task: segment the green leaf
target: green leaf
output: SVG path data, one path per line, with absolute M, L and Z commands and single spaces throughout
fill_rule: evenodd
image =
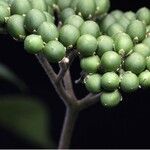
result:
M 0 65 L 0 80 L 5 80 L 9 82 L 10 82 L 16 86 L 22 91 L 28 90 L 27 89 L 27 87 L 23 81 L 18 78 L 16 74 L 7 67 L 1 64 Z
M 3 126 L 18 135 L 26 139 L 32 141 L 30 142 L 36 143 L 42 146 L 52 146 L 52 142 L 50 138 L 49 131 L 49 120 L 50 118 L 47 109 L 47 107 L 43 105 L 44 104 L 40 102 L 36 100 L 38 99 L 28 97 L 16 96 L 7 96 L 3 97 L 0 97 L 0 122 L 1 126 Z

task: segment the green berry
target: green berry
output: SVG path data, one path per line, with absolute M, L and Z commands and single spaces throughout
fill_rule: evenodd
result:
M 136 14 L 138 20 L 139 20 L 143 22 L 147 25 L 150 24 L 150 10 L 148 9 L 149 8 L 143 7 L 139 9 Z
M 60 33 L 59 38 L 60 41 L 64 46 L 69 47 L 73 47 L 76 43 L 80 35 L 80 33 L 78 29 L 72 25 L 67 24 L 67 25 L 62 26 L 62 27 L 59 32 Z
M 20 0 L 22 1 L 18 0 L 14 0 L 11 5 L 10 10 L 11 8 L 11 14 L 17 14 L 22 15 L 27 13 L 31 8 L 31 6 L 28 0 Z
M 136 52 L 144 56 L 145 57 L 146 57 L 150 56 L 150 48 L 146 45 L 142 43 L 135 45 L 134 49 L 133 47 L 134 52 Z
M 87 57 L 93 55 L 97 48 L 97 41 L 95 37 L 91 35 L 87 34 L 81 36 L 80 37 L 77 42 L 77 48 L 81 55 Z
M 114 42 L 112 38 L 106 35 L 101 35 L 103 36 L 98 37 L 97 42 L 98 40 L 98 45 L 97 54 L 101 57 L 104 53 L 108 51 L 112 51 L 114 47 Z
M 27 36 L 24 42 L 24 48 L 28 53 L 32 54 L 36 54 L 42 50 L 44 46 L 43 41 L 41 37 L 42 36 L 32 34 L 28 36 Z
M 147 68 L 150 72 L 150 56 L 146 58 L 146 62 Z
M 6 1 L 0 0 L 0 6 L 9 7 L 9 5 Z
M 121 19 L 116 22 L 119 24 L 126 30 L 129 24 L 130 24 L 130 20 L 128 19 L 124 16 L 123 16 L 120 18 Z
M 101 15 L 107 13 L 110 7 L 110 0 L 95 0 L 96 2 L 96 13 L 97 15 Z
M 46 42 L 46 43 L 50 41 L 51 40 L 57 40 L 59 36 L 59 33 L 57 28 L 53 23 L 47 22 L 43 22 L 39 27 L 37 31 L 37 34 L 41 35 L 44 42 Z
M 138 20 L 134 20 L 132 21 L 131 21 L 127 28 L 127 31 L 126 29 L 127 35 L 128 33 L 130 37 L 136 42 L 140 42 L 145 38 L 146 32 L 146 27 L 144 23 Z
M 30 32 L 32 32 L 36 31 L 41 24 L 45 21 L 46 21 L 46 17 L 44 13 L 37 9 L 33 9 L 31 10 L 26 14 L 25 21 L 25 25 L 26 29 Z
M 65 57 L 66 49 L 60 42 L 55 40 L 56 41 L 51 41 L 47 43 L 43 50 L 44 55 L 45 55 L 50 62 L 55 63 L 59 62 L 60 61 Z
M 80 0 L 72 0 L 72 2 L 70 4 L 71 8 L 75 10 L 77 9 L 77 5 L 79 1 Z
M 144 39 L 142 43 L 146 45 L 150 48 L 150 37 L 148 37 Z
M 144 57 L 145 56 L 143 56 L 140 54 L 136 52 L 133 53 L 126 58 L 125 61 L 125 69 L 126 71 L 130 71 L 136 74 L 140 74 L 143 70 L 144 72 L 144 70 L 146 66 L 146 61 Z
M 64 9 L 69 7 L 71 2 L 71 0 L 58 0 L 57 5 L 59 6 L 60 10 L 64 10 Z
M 8 32 L 13 38 L 21 40 L 25 38 L 26 34 L 24 26 L 24 17 L 20 15 L 13 15 L 8 19 L 7 24 L 7 28 Z
M 122 97 L 119 91 L 117 90 L 116 90 L 112 92 L 102 92 L 101 96 L 100 97 L 101 104 L 105 107 L 108 107 L 109 108 L 117 106 L 122 100 Z
M 95 14 L 96 6 L 96 2 L 93 0 L 79 0 L 77 4 L 77 10 L 78 14 L 84 17 L 85 18 L 90 18 Z
M 112 91 L 116 90 L 119 86 L 119 81 L 120 83 L 119 78 L 119 77 L 116 73 L 112 72 L 108 72 L 104 74 L 101 79 L 101 84 L 102 88 L 106 91 Z
M 88 34 L 89 34 L 97 38 L 100 34 L 100 29 L 97 23 L 93 21 L 86 21 L 81 25 L 80 30 L 81 35 Z
M 121 56 L 116 53 L 117 52 L 111 51 L 107 51 L 109 52 L 106 52 L 102 55 L 101 62 L 102 67 L 104 71 L 105 72 L 109 72 L 114 71 L 114 72 L 118 70 L 121 65 Z
M 45 0 L 38 0 L 38 3 L 37 0 L 29 0 L 32 8 L 35 9 L 37 9 L 41 11 L 46 11 L 47 9 L 46 3 Z
M 5 23 L 6 19 L 6 18 L 10 16 L 10 8 L 6 6 L 1 6 L 0 4 L 0 25 L 3 25 Z
M 80 62 L 81 69 L 87 73 L 96 73 L 100 67 L 101 63 L 100 59 L 97 55 L 95 56 L 91 56 L 86 58 L 82 58 Z
M 97 74 L 90 74 L 89 76 L 88 74 L 84 80 L 84 82 L 86 89 L 90 92 L 95 93 L 99 93 L 101 90 L 101 75 Z
M 150 71 L 146 70 L 140 74 L 139 77 L 140 86 L 143 88 L 150 88 Z
M 131 21 L 132 20 L 136 20 L 136 14 L 135 13 L 131 11 L 128 11 L 124 13 L 124 16 Z
M 120 84 L 121 90 L 128 93 L 136 91 L 139 87 L 139 80 L 137 76 L 137 75 L 131 72 L 125 72 L 121 77 L 121 83 Z
M 111 14 L 117 21 L 121 19 L 123 15 L 123 12 L 120 10 L 113 10 L 111 13 Z
M 74 26 L 78 28 L 80 28 L 80 27 L 84 21 L 80 16 L 76 15 L 73 15 L 69 17 L 65 20 L 65 24 L 69 24 Z
M 48 22 L 54 23 L 55 19 L 50 13 L 44 11 L 43 13 L 45 14 L 46 20 Z
M 125 55 L 129 54 L 132 50 L 133 46 L 133 44 L 132 40 L 128 34 L 124 33 L 119 33 L 115 35 L 114 38 L 115 47 L 115 51 L 124 56 Z

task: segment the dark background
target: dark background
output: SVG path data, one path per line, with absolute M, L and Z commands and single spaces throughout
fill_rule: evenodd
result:
M 100 103 L 99 103 L 80 113 L 80 115 L 77 122 L 72 140 L 71 148 L 150 148 L 150 124 L 149 120 L 150 116 L 150 92 L 145 90 L 140 90 L 135 93 L 131 94 L 123 94 L 123 102 L 117 107 L 113 109 L 106 109 L 102 107 Z M 51 84 L 48 79 L 43 70 L 34 56 L 28 54 L 24 51 L 22 43 L 15 42 L 11 37 L 7 36 L 0 36 L 0 62 L 4 63 L 9 67 L 22 79 L 23 79 L 29 88 L 29 92 L 26 94 L 31 95 L 41 98 L 44 103 L 49 106 L 51 115 L 51 126 L 52 136 L 57 145 L 63 121 L 63 118 L 65 113 L 65 109 L 64 105 L 57 95 Z M 40 148 L 21 138 L 9 132 L 0 126 L 0 148 Z M 120 9 L 125 11 L 130 10 L 136 11 L 139 8 L 143 6 L 150 7 L 150 0 L 140 0 L 136 1 L 132 0 L 128 1 L 115 0 L 111 0 L 112 5 L 111 9 Z M 15 94 L 19 92 L 14 86 L 7 83 L 0 82 L 0 95 L 9 94 Z M 73 79 L 78 79 L 80 71 L 79 66 L 78 60 L 76 60 L 73 65 L 72 73 Z M 78 97 L 82 97 L 86 92 L 85 88 L 81 85 L 77 85 L 75 88 Z

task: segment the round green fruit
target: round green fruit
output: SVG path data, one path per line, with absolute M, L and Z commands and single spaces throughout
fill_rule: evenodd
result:
M 150 72 L 150 56 L 146 58 L 146 62 L 147 68 Z
M 35 9 L 37 9 L 41 11 L 47 11 L 47 6 L 45 0 L 38 0 L 38 3 L 37 0 L 29 0 L 32 8 Z
M 47 22 L 43 22 L 39 27 L 37 31 L 37 34 L 41 35 L 44 42 L 46 42 L 46 43 L 50 41 L 51 40 L 57 40 L 59 36 L 59 33 L 57 28 L 53 23 Z
M 150 88 L 150 71 L 146 70 L 140 74 L 139 77 L 140 86 L 143 88 Z
M 112 92 L 102 92 L 101 96 L 100 97 L 101 104 L 105 107 L 108 107 L 109 108 L 117 106 L 122 100 L 122 97 L 119 91 L 117 90 L 116 90 Z
M 50 13 L 44 11 L 43 13 L 45 14 L 46 20 L 48 22 L 54 23 L 55 19 Z
M 86 58 L 82 58 L 80 62 L 81 69 L 87 73 L 96 73 L 100 68 L 101 63 L 100 59 L 97 55 L 95 56 L 91 56 Z
M 6 1 L 0 0 L 0 6 L 10 7 L 9 6 L 9 5 Z
M 130 20 L 128 19 L 124 16 L 123 16 L 120 18 L 121 19 L 116 22 L 119 24 L 126 30 L 129 24 L 130 24 Z
M 136 74 L 140 74 L 146 67 L 146 61 L 145 57 L 140 54 L 136 52 L 133 53 L 126 58 L 125 61 L 125 69 L 126 71 L 130 71 Z
M 122 11 L 117 9 L 118 10 L 113 10 L 111 13 L 111 14 L 116 20 L 117 21 L 121 19 L 123 15 L 123 12 Z
M 144 39 L 142 43 L 146 45 L 150 48 L 150 37 L 148 37 Z
M 5 6 L 1 6 L 0 4 L 0 25 L 1 25 L 5 24 L 6 18 L 10 16 L 10 8 Z
M 77 48 L 81 55 L 85 57 L 87 57 L 93 55 L 97 48 L 97 41 L 95 37 L 91 35 L 87 34 L 81 36 L 80 37 L 77 42 Z
M 106 52 L 102 55 L 101 60 L 101 64 L 102 68 L 104 71 L 105 72 L 110 72 L 114 71 L 114 72 L 118 70 L 121 65 L 121 56 L 115 52 L 113 51 L 110 51 Z
M 36 54 L 40 52 L 43 48 L 44 46 L 43 41 L 41 37 L 42 36 L 32 34 L 28 36 L 27 36 L 24 42 L 24 48 L 28 53 L 32 54 Z
M 136 91 L 139 87 L 139 80 L 136 74 L 135 74 L 131 72 L 126 72 L 121 76 L 121 80 L 120 84 L 121 90 L 128 93 Z
M 101 84 L 102 88 L 106 91 L 112 91 L 116 90 L 119 86 L 119 84 L 120 80 L 118 75 L 114 72 L 108 72 L 104 74 L 101 79 Z
M 56 63 L 62 60 L 65 56 L 66 52 L 66 48 L 58 41 L 54 40 L 55 41 L 51 41 L 47 43 L 43 50 L 44 55 L 45 55 L 50 62 L 55 63 Z
M 124 13 L 124 16 L 131 21 L 132 20 L 136 20 L 136 14 L 132 11 L 128 11 Z
M 64 9 L 69 7 L 72 0 L 58 0 L 57 3 L 58 7 L 59 5 L 60 10 L 64 10 Z
M 86 89 L 90 92 L 95 93 L 99 93 L 101 90 L 101 75 L 97 74 L 90 74 L 89 76 L 88 74 L 84 80 L 84 82 Z
M 79 31 L 75 26 L 67 24 L 67 25 L 62 26 L 62 27 L 59 32 L 59 39 L 62 44 L 67 47 L 73 47 L 76 43 L 78 39 L 80 36 L 80 32 Z

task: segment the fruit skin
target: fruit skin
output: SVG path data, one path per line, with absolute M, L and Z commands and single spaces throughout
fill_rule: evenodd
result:
M 5 18 L 10 16 L 10 8 L 6 6 L 1 6 L 0 4 L 0 25 L 3 25 L 5 22 Z
M 116 90 L 112 92 L 102 92 L 100 98 L 101 103 L 104 107 L 108 107 L 109 108 L 117 106 L 122 100 L 122 97 L 119 91 L 117 90 Z
M 136 20 L 136 14 L 132 11 L 128 11 L 124 13 L 124 16 L 131 21 L 132 20 Z
M 134 49 L 133 47 L 134 52 L 136 52 L 144 56 L 145 57 L 146 57 L 150 56 L 150 48 L 146 45 L 142 43 L 135 45 Z
M 118 70 L 121 64 L 121 56 L 116 53 L 117 52 L 111 51 L 107 51 L 109 52 L 106 52 L 102 55 L 101 60 L 101 65 L 104 72 L 110 72 L 115 71 L 113 72 L 117 71 L 117 68 Z
M 69 24 L 74 26 L 78 28 L 80 28 L 80 27 L 84 21 L 79 15 L 73 15 L 71 16 L 66 19 L 64 24 Z
M 144 39 L 142 43 L 146 45 L 150 48 L 150 37 L 148 37 Z
M 91 35 L 87 34 L 81 36 L 80 37 L 77 42 L 77 48 L 81 55 L 85 57 L 87 57 L 93 55 L 97 48 L 97 41 L 95 37 Z
M 85 21 L 80 27 L 80 31 L 81 35 L 88 34 L 89 34 L 97 38 L 100 34 L 100 29 L 97 23 L 93 21 Z
M 123 15 L 123 12 L 121 10 L 115 9 L 117 10 L 113 10 L 111 13 L 111 14 L 116 20 L 117 21 L 121 19 Z
M 9 6 L 9 5 L 6 1 L 0 0 L 0 6 L 10 7 Z
M 81 13 L 81 17 L 82 16 L 85 18 L 90 18 L 95 14 L 96 6 L 96 2 L 93 0 L 79 0 L 77 4 L 77 11 L 80 15 Z
M 90 74 L 89 76 L 88 74 L 84 80 L 84 82 L 86 89 L 90 92 L 95 93 L 99 93 L 101 90 L 101 75 L 99 74 Z
M 36 54 L 40 52 L 43 48 L 44 46 L 43 41 L 41 37 L 41 36 L 33 34 L 32 34 L 28 36 L 27 36 L 24 42 L 24 48 L 28 53 L 32 54 Z
M 143 7 L 139 9 L 136 14 L 138 20 L 139 20 L 143 22 L 147 25 L 150 24 L 150 10 L 148 9 L 149 8 Z
M 53 23 L 47 22 L 43 22 L 39 27 L 37 31 L 37 34 L 41 35 L 44 42 L 46 42 L 46 43 L 50 41 L 50 40 L 54 40 L 58 39 L 59 35 L 59 33 L 57 28 Z
M 119 84 L 120 80 L 118 75 L 114 72 L 108 72 L 104 74 L 103 75 L 101 79 L 101 84 L 102 88 L 106 91 L 112 91 L 116 90 L 119 86 Z
M 134 21 L 131 21 L 126 30 L 126 32 L 136 43 L 137 41 L 137 43 L 142 41 L 145 37 L 146 32 L 146 28 L 145 24 L 141 21 L 137 20 L 132 20 Z
M 146 58 L 146 62 L 147 68 L 150 72 L 150 56 Z
M 140 74 L 139 77 L 140 86 L 143 88 L 150 88 L 150 71 L 146 70 Z
M 60 10 L 64 10 L 64 9 L 69 7 L 71 2 L 71 0 L 58 0 L 57 5 L 59 6 Z
M 10 35 L 14 38 L 20 40 L 24 39 L 26 35 L 25 29 L 24 26 L 24 17 L 20 15 L 12 15 L 7 21 L 7 30 Z
M 67 24 L 67 25 L 62 26 L 62 27 L 59 32 L 59 39 L 62 44 L 67 47 L 73 47 L 76 43 L 76 42 L 80 36 L 80 33 L 78 29 L 72 25 Z
M 101 57 L 104 53 L 108 51 L 112 51 L 114 47 L 114 42 L 112 38 L 106 35 L 103 35 L 97 38 L 98 44 L 97 54 Z
M 127 71 L 131 71 L 136 74 L 140 74 L 146 67 L 146 59 L 140 54 L 136 52 L 133 52 L 132 54 L 128 56 L 125 60 L 125 70 Z
M 46 20 L 48 22 L 54 23 L 55 19 L 50 13 L 44 11 L 43 13 L 45 14 Z
M 116 22 L 119 24 L 126 30 L 129 24 L 130 24 L 130 20 L 128 19 L 124 16 L 123 16 L 120 18 L 121 19 Z
M 133 47 L 133 43 L 132 40 L 128 34 L 124 33 L 119 33 L 115 35 L 114 38 L 115 47 L 115 51 L 122 55 L 122 56 L 127 55 L 131 52 Z
M 33 9 L 37 9 L 41 11 L 47 11 L 47 8 L 45 0 L 38 0 L 38 3 L 37 0 L 29 0 L 30 3 Z
M 17 14 L 22 15 L 27 13 L 31 8 L 31 6 L 28 0 L 20 0 L 22 1 L 18 0 L 14 0 L 11 5 L 10 10 L 11 8 L 11 14 Z
M 46 21 L 46 17 L 44 13 L 37 9 L 33 9 L 31 10 L 26 14 L 25 19 L 25 23 L 24 21 L 25 27 L 29 32 L 33 32 L 36 31 L 41 24 L 42 23 L 45 21 Z
M 94 56 L 89 57 L 85 58 L 82 58 L 80 62 L 80 65 L 81 69 L 87 73 L 94 73 L 98 72 L 99 69 L 101 64 L 100 58 L 96 55 Z
M 121 78 L 120 87 L 122 91 L 129 93 L 136 91 L 139 87 L 139 80 L 136 74 L 133 73 L 129 71 L 127 72 L 125 72 L 122 76 L 121 74 Z
M 43 50 L 43 54 L 46 56 L 49 61 L 53 63 L 57 63 L 62 60 L 65 56 L 66 52 L 66 48 L 58 41 L 54 40 L 55 41 L 49 41 L 46 45 Z

